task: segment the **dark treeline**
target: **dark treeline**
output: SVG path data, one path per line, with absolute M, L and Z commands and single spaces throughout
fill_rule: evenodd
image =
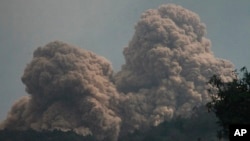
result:
M 170 121 L 166 121 L 157 126 L 153 127 L 150 129 L 146 131 L 140 131 L 138 130 L 135 132 L 125 136 L 126 137 L 121 137 L 119 141 L 174 141 L 182 141 L 186 140 L 199 141 L 217 141 L 216 132 L 218 128 L 218 127 L 215 122 L 216 121 L 215 117 L 212 113 L 208 113 L 206 107 L 204 106 L 194 107 L 192 116 L 190 118 L 178 117 Z
M 190 118 L 179 117 L 162 123 L 157 126 L 154 126 L 147 130 L 141 131 L 143 130 L 138 130 L 134 132 L 120 137 L 117 141 L 174 141 L 172 140 L 179 141 L 187 140 L 185 139 L 196 141 L 217 141 L 216 134 L 216 130 L 219 127 L 215 123 L 216 120 L 214 115 L 212 113 L 208 113 L 205 106 L 198 106 L 193 108 L 192 115 Z M 6 129 L 0 131 L 0 141 L 98 141 L 92 136 L 86 136 L 86 137 L 78 135 L 72 131 L 64 132 L 57 130 L 50 131 L 46 130 L 39 132 L 31 129 L 24 131 L 10 130 Z M 103 141 L 108 141 L 107 139 Z
M 13 130 L 5 129 L 0 131 L 0 141 L 95 141 L 94 137 L 90 136 L 85 136 L 77 135 L 76 133 L 72 131 L 64 132 L 57 130 L 50 131 L 46 130 L 42 131 L 36 131 L 31 129 L 23 131 L 17 130 Z

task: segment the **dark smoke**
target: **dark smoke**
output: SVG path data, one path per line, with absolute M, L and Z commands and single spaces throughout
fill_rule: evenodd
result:
M 198 15 L 180 6 L 171 4 L 161 6 L 157 9 L 151 9 L 142 14 L 141 18 L 135 27 L 135 33 L 128 46 L 124 49 L 123 53 L 126 61 L 121 70 L 113 76 L 113 72 L 110 63 L 105 59 L 90 52 L 59 41 L 52 42 L 43 47 L 39 47 L 34 53 L 32 61 L 27 66 L 22 77 L 22 81 L 26 86 L 26 90 L 29 94 L 16 102 L 9 113 L 7 118 L 0 126 L 0 128 L 4 128 L 24 130 L 31 128 L 37 130 L 49 130 L 58 129 L 64 131 L 72 130 L 79 134 L 85 135 L 92 134 L 100 140 L 107 140 L 116 141 L 119 135 L 134 131 L 136 129 L 143 130 L 180 116 L 187 118 L 191 115 L 193 107 L 207 103 L 209 100 L 209 96 L 207 92 L 207 83 L 210 77 L 214 74 L 220 75 L 224 81 L 230 81 L 233 77 L 232 73 L 234 66 L 229 61 L 216 58 L 211 51 L 210 41 L 205 36 L 206 31 L 205 26 L 200 20 Z

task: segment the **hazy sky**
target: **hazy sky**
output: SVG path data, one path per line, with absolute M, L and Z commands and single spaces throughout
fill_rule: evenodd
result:
M 0 120 L 4 119 L 14 101 L 26 94 L 25 88 L 20 79 L 27 64 L 31 60 L 33 51 L 38 47 L 44 45 L 53 40 L 60 40 L 85 48 L 105 57 L 111 61 L 115 70 L 119 70 L 124 61 L 122 53 L 123 47 L 127 46 L 128 43 L 132 37 L 134 30 L 134 25 L 138 20 L 142 12 L 150 8 L 156 8 L 162 4 L 172 3 L 179 4 L 186 8 L 195 12 L 200 15 L 201 20 L 207 25 L 207 36 L 212 42 L 212 50 L 217 57 L 227 59 L 233 62 L 237 68 L 244 66 L 250 67 L 248 60 L 250 59 L 248 49 L 250 46 L 250 0 L 241 0 L 237 1 L 233 0 L 212 0 L 208 1 L 194 0 L 0 0 L 0 83 Z

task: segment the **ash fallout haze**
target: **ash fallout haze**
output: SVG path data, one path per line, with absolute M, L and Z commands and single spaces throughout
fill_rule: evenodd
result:
M 96 0 L 88 1 L 76 1 L 56 0 L 52 1 L 24 0 L 16 1 L 0 1 L 0 37 L 1 45 L 0 49 L 1 77 L 0 93 L 1 95 L 0 128 L 25 130 L 30 128 L 36 130 L 49 130 L 58 129 L 64 131 L 72 130 L 78 134 L 85 135 L 92 134 L 99 140 L 117 140 L 119 136 L 123 136 L 136 130 L 145 130 L 152 126 L 156 126 L 165 121 L 169 121 L 180 116 L 187 118 L 191 116 L 193 107 L 205 104 L 209 101 L 206 83 L 213 74 L 219 74 L 224 81 L 230 81 L 233 76 L 232 71 L 244 65 L 248 67 L 249 56 L 247 50 L 249 45 L 250 21 L 249 15 L 250 3 L 245 1 L 238 2 L 230 1 L 219 1 L 199 2 L 194 0 L 186 1 L 144 1 L 140 0 L 119 2 L 110 0 L 105 2 Z M 166 4 L 170 2 L 175 4 Z

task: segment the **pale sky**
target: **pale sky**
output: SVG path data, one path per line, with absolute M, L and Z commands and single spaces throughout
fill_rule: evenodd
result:
M 146 10 L 152 8 L 157 8 L 160 4 L 174 3 L 182 6 L 197 13 L 200 17 L 202 22 L 206 23 L 207 29 L 207 37 L 212 41 L 212 50 L 216 57 L 227 59 L 234 63 L 237 69 L 243 66 L 250 68 L 250 64 L 248 61 L 250 58 L 249 52 L 250 46 L 250 0 L 211 0 L 207 1 L 197 0 L 0 0 L 0 83 L 0 120 L 4 119 L 13 103 L 22 96 L 26 95 L 25 88 L 20 79 L 27 64 L 32 58 L 32 54 L 35 49 L 48 43 L 55 40 L 60 40 L 92 51 L 105 57 L 112 62 L 113 68 L 117 71 L 124 62 L 122 51 L 124 47 L 128 44 L 133 35 L 135 23 L 139 20 L 141 13 Z

